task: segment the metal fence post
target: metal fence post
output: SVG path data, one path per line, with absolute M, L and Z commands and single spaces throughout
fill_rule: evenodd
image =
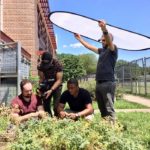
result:
M 144 83 L 145 91 L 145 95 L 147 95 L 147 84 L 146 80 L 147 82 L 146 75 L 146 60 L 145 56 L 143 61 L 144 73 Z
M 21 44 L 19 41 L 17 44 L 17 95 L 21 94 L 20 93 L 20 89 L 21 75 Z

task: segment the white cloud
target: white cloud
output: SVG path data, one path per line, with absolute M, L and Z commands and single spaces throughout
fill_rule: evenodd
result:
M 67 45 L 63 45 L 63 48 L 67 48 L 68 46 Z
M 73 48 L 79 48 L 84 46 L 80 43 L 76 43 L 68 45 Z
M 77 48 L 84 47 L 81 43 L 76 43 L 68 45 L 63 45 L 63 48 L 69 48 L 69 47 L 73 48 Z

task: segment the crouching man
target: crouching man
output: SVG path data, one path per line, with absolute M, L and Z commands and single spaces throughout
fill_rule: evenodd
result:
M 58 107 L 58 113 L 60 118 L 69 118 L 75 120 L 76 120 L 81 117 L 85 117 L 86 119 L 91 120 L 93 118 L 93 114 L 94 110 L 92 106 L 92 101 L 90 95 L 88 91 L 84 89 L 79 87 L 78 82 L 76 79 L 71 79 L 67 82 L 67 86 L 68 90 L 64 91 L 62 95 L 61 96 L 60 101 Z M 69 105 L 70 109 L 68 109 L 64 110 L 66 102 Z
M 11 102 L 12 111 L 11 112 L 11 121 L 15 122 L 16 123 L 20 123 L 34 117 L 39 118 L 45 118 L 46 116 L 46 114 L 43 107 L 42 102 L 37 96 L 32 93 L 32 84 L 29 80 L 25 79 L 26 80 L 22 80 L 20 84 L 21 92 L 21 94 L 14 98 Z

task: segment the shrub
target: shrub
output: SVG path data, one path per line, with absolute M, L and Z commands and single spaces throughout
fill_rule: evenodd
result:
M 80 87 L 84 88 L 88 90 L 93 100 L 95 100 L 95 96 L 96 98 L 95 93 L 96 82 L 93 78 L 92 80 L 84 81 L 80 81 L 79 83 Z
M 15 142 L 12 143 L 11 148 L 12 149 L 30 149 L 35 150 L 33 149 L 40 150 L 94 150 L 143 150 L 143 146 L 141 145 L 139 141 L 137 143 L 136 139 L 130 139 L 130 137 L 124 137 L 123 134 L 123 129 L 121 125 L 120 124 L 116 124 L 116 125 L 112 127 L 111 125 L 104 121 L 100 120 L 99 116 L 94 119 L 94 120 L 90 122 L 85 120 L 80 120 L 75 122 L 67 119 L 62 120 L 58 120 L 51 118 L 42 121 L 32 120 L 28 121 L 25 125 L 20 126 L 18 137 Z
M 123 97 L 124 92 L 123 88 L 122 88 L 118 85 L 117 84 L 115 94 L 116 100 L 120 100 L 124 98 Z

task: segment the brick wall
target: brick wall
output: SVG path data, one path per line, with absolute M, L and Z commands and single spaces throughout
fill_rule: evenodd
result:
M 35 0 L 3 0 L 3 31 L 13 39 L 16 41 L 20 41 L 23 48 L 25 48 L 31 55 L 31 67 L 32 75 L 37 75 L 37 68 L 36 70 L 37 62 L 37 56 L 35 51 L 38 50 L 39 45 L 38 47 L 37 24 L 37 1 Z

